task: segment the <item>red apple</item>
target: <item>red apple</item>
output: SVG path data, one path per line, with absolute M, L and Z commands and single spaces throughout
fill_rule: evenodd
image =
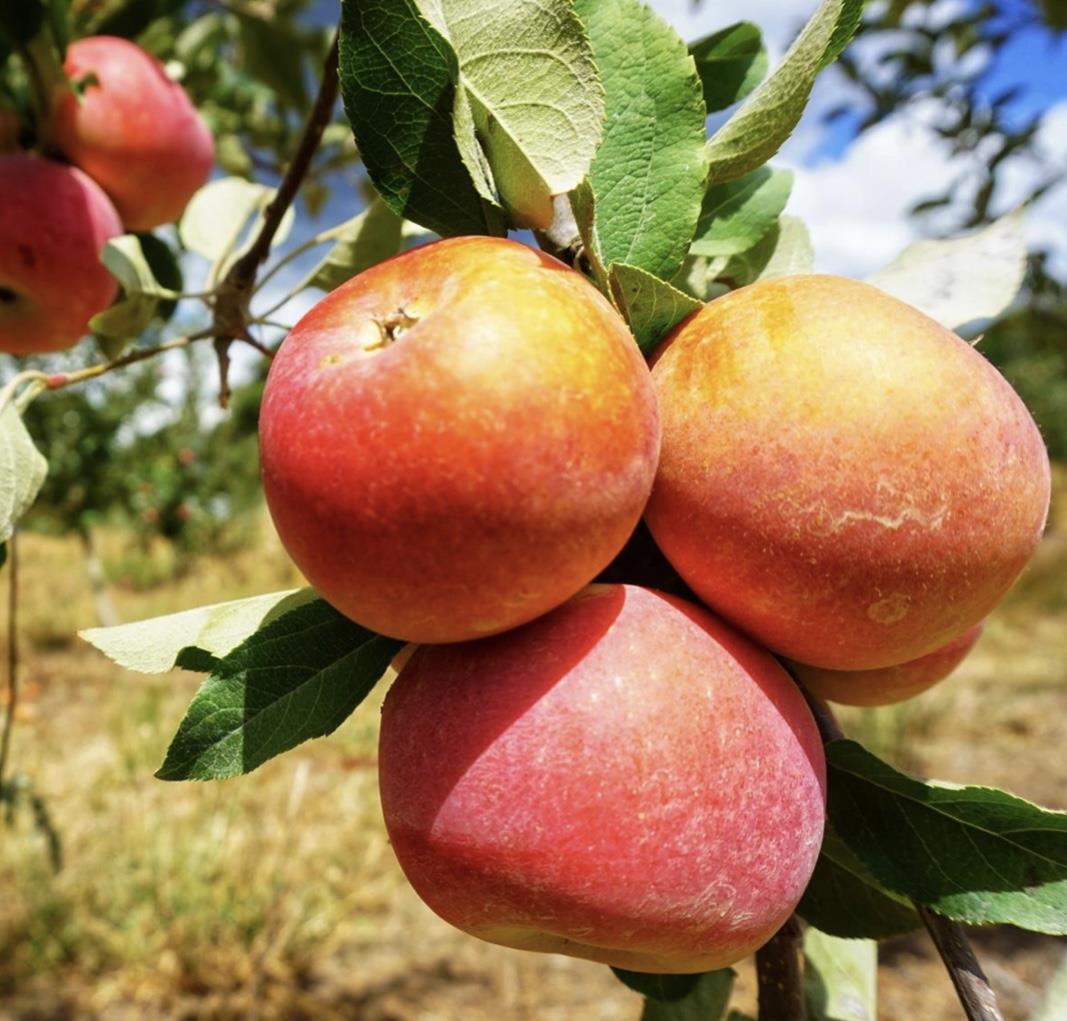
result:
M 27 154 L 0 155 L 0 351 L 16 354 L 44 353 L 69 347 L 88 331 L 88 318 L 107 307 L 117 294 L 118 284 L 99 259 L 105 241 L 123 232 L 119 218 L 107 196 L 89 177 L 76 168 Z
M 77 40 L 68 48 L 64 69 L 73 82 L 93 74 L 96 83 L 88 83 L 80 97 L 65 88 L 57 97 L 51 124 L 51 137 L 64 154 L 96 180 L 110 194 L 128 230 L 144 230 L 176 220 L 195 191 L 206 181 L 214 161 L 213 137 L 181 86 L 169 78 L 160 62 L 135 44 L 119 37 L 99 36 Z
M 917 659 L 895 666 L 863 671 L 836 671 L 794 663 L 791 667 L 810 692 L 821 699 L 852 706 L 882 706 L 904 701 L 922 693 L 949 676 L 971 651 L 981 634 L 983 625 L 978 624 L 940 648 Z
M 382 808 L 393 848 L 415 891 L 446 921 L 475 936 L 504 946 L 566 954 L 645 972 L 686 973 L 729 966 L 762 945 L 790 915 L 809 880 L 819 851 L 824 819 L 825 761 L 817 729 L 801 694 L 775 660 L 707 611 L 679 599 L 633 586 L 593 585 L 545 617 L 505 634 L 465 644 L 419 647 L 389 691 L 383 709 L 379 761 Z
M 663 452 L 646 519 L 658 545 L 699 598 L 766 647 L 800 662 L 836 670 L 864 670 L 904 663 L 941 647 L 983 619 L 1003 596 L 1034 552 L 1046 520 L 1050 487 L 1048 458 L 1039 432 L 1019 397 L 978 351 L 919 311 L 867 284 L 828 276 L 800 276 L 753 284 L 714 301 L 682 323 L 657 351 L 653 372 L 663 423 Z
M 327 296 L 296 325 L 270 367 L 259 425 L 266 499 L 282 542 L 311 583 L 341 612 L 375 631 L 412 642 L 448 642 L 481 637 L 529 621 L 563 602 L 593 578 L 617 553 L 638 521 L 651 486 L 658 451 L 659 425 L 649 372 L 627 328 L 605 299 L 581 275 L 543 254 L 509 240 L 475 237 L 443 241 L 412 250 L 363 273 Z

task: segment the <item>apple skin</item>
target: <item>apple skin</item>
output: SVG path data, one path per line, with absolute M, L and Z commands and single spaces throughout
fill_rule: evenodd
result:
M 624 323 L 588 281 L 556 260 L 515 242 L 476 236 L 430 243 L 375 266 L 329 294 L 295 326 L 274 360 L 266 384 L 260 420 L 261 463 L 266 500 L 281 539 L 299 569 L 336 609 L 379 633 L 417 643 L 467 640 L 515 627 L 559 605 L 588 583 L 619 551 L 639 520 L 655 473 L 660 428 L 649 371 Z
M 107 195 L 87 176 L 76 168 L 28 154 L 0 155 L 0 305 L 0 351 L 20 355 L 50 352 L 68 348 L 88 332 L 88 318 L 107 307 L 118 293 L 118 283 L 100 261 L 100 252 L 107 240 L 122 233 L 122 225 Z
M 69 46 L 63 68 L 72 81 L 93 73 L 99 83 L 88 85 L 80 99 L 66 87 L 57 94 L 50 125 L 51 136 L 58 149 L 95 179 L 109 194 L 128 230 L 145 230 L 177 220 L 191 196 L 208 179 L 214 160 L 214 140 L 182 87 L 168 77 L 159 61 L 135 44 L 119 37 L 95 36 L 78 40 Z
M 825 811 L 825 759 L 815 723 L 796 685 L 773 658 L 700 606 L 636 586 L 592 585 L 547 616 L 505 634 L 465 644 L 418 647 L 393 685 L 383 705 L 378 774 L 384 818 L 400 865 L 419 896 L 447 922 L 483 940 L 519 949 L 560 953 L 648 973 L 692 973 L 733 964 L 766 942 L 789 916 L 809 881 L 820 847 Z
M 975 349 L 925 315 L 868 284 L 815 274 L 761 282 L 715 300 L 680 325 L 655 353 L 653 372 L 663 423 L 662 458 L 645 518 L 661 550 L 699 598 L 764 646 L 793 660 L 834 670 L 868 670 L 914 660 L 942 646 L 983 619 L 999 602 L 1035 551 L 1047 516 L 1051 480 L 1046 449 L 1030 414 L 1006 381 Z
M 983 624 L 977 624 L 940 648 L 919 658 L 899 665 L 864 671 L 833 671 L 797 663 L 790 664 L 791 668 L 810 693 L 821 699 L 845 705 L 866 707 L 891 705 L 915 697 L 948 677 L 973 649 L 983 631 Z

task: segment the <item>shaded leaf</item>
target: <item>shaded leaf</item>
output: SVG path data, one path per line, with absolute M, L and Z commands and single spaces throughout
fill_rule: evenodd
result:
M 711 186 L 706 192 L 694 240 L 690 247 L 690 254 L 712 257 L 737 254 L 751 248 L 773 227 L 786 204 L 792 187 L 793 175 L 791 171 L 763 167 L 736 180 Z
M 652 352 L 667 333 L 684 318 L 701 307 L 701 302 L 678 290 L 669 283 L 654 276 L 637 267 L 615 264 L 610 269 L 610 283 L 613 296 L 629 325 L 641 350 L 647 354 Z
M 759 280 L 811 272 L 813 266 L 814 254 L 807 228 L 799 218 L 782 215 L 776 225 L 751 248 L 730 258 L 719 274 L 720 278 L 728 281 L 734 286 L 743 286 Z
M 1010 924 L 1033 931 L 1057 935 L 1067 934 L 1067 813 L 1050 811 L 994 788 L 949 786 L 915 779 L 890 767 L 853 742 L 841 740 L 828 744 L 828 815 L 837 833 L 883 887 L 928 906 L 947 917 L 968 924 Z
M 0 411 L 0 543 L 6 543 L 11 537 L 18 521 L 34 502 L 47 474 L 47 463 L 34 444 L 14 404 L 10 402 Z
M 884 269 L 869 277 L 868 282 L 916 307 L 949 328 L 970 334 L 979 333 L 1010 306 L 1022 286 L 1026 265 L 1026 248 L 1021 211 L 1002 218 L 987 227 L 962 237 L 946 240 L 921 240 L 910 245 Z
M 420 11 L 416 0 L 342 0 L 339 74 L 345 109 L 367 170 L 384 201 L 396 212 L 444 236 L 504 232 L 503 217 L 478 193 L 460 153 L 452 126 L 459 79 L 459 61 L 450 43 Z
M 701 84 L 692 58 L 676 32 L 640 0 L 577 0 L 576 9 L 587 27 L 606 94 L 607 117 L 602 141 L 588 175 L 595 201 L 597 247 L 604 264 L 624 263 L 665 279 L 671 278 L 682 264 L 699 215 L 707 169 L 705 159 L 705 111 Z
M 806 922 L 829 935 L 852 939 L 880 939 L 921 928 L 921 920 L 909 901 L 883 889 L 858 858 L 840 839 L 831 827 L 827 825 L 820 854 L 811 879 L 797 908 L 797 912 Z
M 273 757 L 309 739 L 327 735 L 337 728 L 366 697 L 404 643 L 377 635 L 348 620 L 322 600 L 315 600 L 270 621 L 214 665 L 212 673 L 197 692 L 156 776 L 165 780 L 223 779 L 247 773 Z
M 202 255 L 215 265 L 234 251 L 252 217 L 269 199 L 270 189 L 237 176 L 211 181 L 196 192 L 188 204 L 179 223 L 179 235 L 185 247 Z
M 698 976 L 696 985 L 683 998 L 664 1001 L 646 998 L 640 1021 L 720 1021 L 727 1009 L 736 973 L 731 969 L 727 968 L 704 973 Z
M 775 70 L 711 138 L 707 144 L 711 182 L 721 182 L 737 178 L 760 166 L 773 156 L 792 132 L 802 115 L 818 73 L 840 50 L 855 27 L 864 0 L 823 0 Z
M 112 627 L 86 629 L 79 635 L 123 668 L 144 673 L 162 673 L 174 668 L 184 650 L 197 649 L 217 659 L 228 654 L 262 627 L 280 616 L 317 599 L 313 589 L 305 588 L 271 593 L 199 607 L 164 616 Z
M 878 950 L 874 940 L 839 939 L 809 927 L 803 938 L 805 1002 L 809 1021 L 877 1021 L 876 1004 Z
M 618 979 L 630 989 L 650 999 L 665 1002 L 680 1000 L 691 994 L 705 973 L 683 974 L 653 974 L 612 967 L 612 971 Z
M 766 73 L 768 65 L 767 55 L 758 26 L 750 22 L 739 22 L 709 35 L 689 46 L 702 84 L 707 113 L 721 111 L 745 98 L 759 83 Z

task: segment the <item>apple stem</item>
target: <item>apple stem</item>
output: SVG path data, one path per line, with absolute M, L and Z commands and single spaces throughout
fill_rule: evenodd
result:
M 755 955 L 758 989 L 758 1021 L 803 1021 L 806 1015 L 803 999 L 800 950 L 802 934 L 798 919 L 793 915 Z
M 994 993 L 977 959 L 962 927 L 957 923 L 939 914 L 927 906 L 913 901 L 913 905 L 923 922 L 939 954 L 953 984 L 968 1021 L 1003 1021 Z M 845 736 L 828 706 L 812 696 L 789 668 L 787 663 L 782 664 L 794 679 L 808 703 L 824 743 L 844 739 Z

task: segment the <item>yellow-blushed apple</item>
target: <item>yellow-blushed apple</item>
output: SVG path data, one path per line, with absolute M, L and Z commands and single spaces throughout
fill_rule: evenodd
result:
M 977 350 L 924 314 L 872 286 L 839 277 L 810 275 L 760 282 L 713 301 L 677 327 L 655 354 L 653 373 L 664 427 L 661 460 L 646 519 L 657 543 L 699 598 L 766 647 L 797 661 L 834 670 L 866 670 L 899 664 L 933 652 L 982 620 L 1003 596 L 1036 549 L 1047 514 L 1051 478 L 1046 450 L 1031 415 L 1007 382 Z
M 893 704 L 915 697 L 948 677 L 972 650 L 982 632 L 983 624 L 969 629 L 945 645 L 919 658 L 894 666 L 862 671 L 836 671 L 794 663 L 790 665 L 796 676 L 814 696 L 825 700 L 852 706 L 880 706 Z
M 90 317 L 108 306 L 118 292 L 118 284 L 99 259 L 106 241 L 122 232 L 121 222 L 108 197 L 89 177 L 76 168 L 29 154 L 0 154 L 0 351 L 21 355 L 56 351 L 69 347 L 87 332 Z
M 510 240 L 476 237 L 445 240 L 414 249 L 365 271 L 327 296 L 296 324 L 269 369 L 260 422 L 262 472 L 267 503 L 284 546 L 309 580 L 338 610 L 375 631 L 412 642 L 460 641 L 502 631 L 545 613 L 577 592 L 613 559 L 637 524 L 651 487 L 659 448 L 659 423 L 649 371 L 623 321 L 584 276 L 544 254 Z
M 562 953 L 648 973 L 689 973 L 731 965 L 764 944 L 790 915 L 809 881 L 820 847 L 824 821 L 825 759 L 815 723 L 796 685 L 773 658 L 703 608 L 657 591 L 626 585 L 591 585 L 555 611 L 518 629 L 475 642 L 417 648 L 383 703 L 378 772 L 384 818 L 400 865 L 418 894 L 441 918 L 477 937 L 512 948 Z
M 120 37 L 96 36 L 76 40 L 68 47 L 63 70 L 76 85 L 84 79 L 81 96 L 67 87 L 57 93 L 50 125 L 50 137 L 63 153 L 98 182 L 111 197 L 127 229 L 141 231 L 176 220 L 195 191 L 206 181 L 214 161 L 214 142 L 207 127 L 182 87 L 170 78 L 159 61 L 136 44 Z

